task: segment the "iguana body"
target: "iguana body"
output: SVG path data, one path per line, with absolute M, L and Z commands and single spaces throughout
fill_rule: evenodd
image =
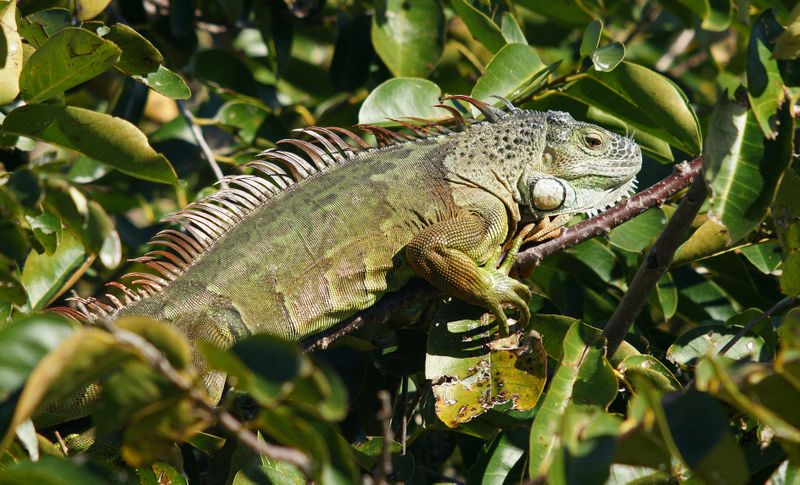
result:
M 504 325 L 503 305 L 519 308 L 523 325 L 527 320 L 528 288 L 495 267 L 498 249 L 513 237 L 521 223 L 537 222 L 548 216 L 596 211 L 616 202 L 629 191 L 641 164 L 641 151 L 631 140 L 556 112 L 543 113 L 514 110 L 508 114 L 466 97 L 456 97 L 475 104 L 490 121 L 468 125 L 457 115 L 458 133 L 430 126 L 417 128 L 430 136 L 379 148 L 365 148 L 362 140 L 340 129 L 365 149 L 354 151 L 332 130 L 304 130 L 320 143 L 292 142 L 308 153 L 316 167 L 296 155 L 278 151 L 266 152 L 267 160 L 249 164 L 269 174 L 274 182 L 252 175 L 228 177 L 229 187 L 171 217 L 186 227 L 190 234 L 166 231 L 158 238 L 175 252 L 157 252 L 160 257 L 139 258 L 162 273 L 163 277 L 136 273 L 139 293 L 115 283 L 126 291 L 127 300 L 110 307 L 93 300 L 83 300 L 95 313 L 77 316 L 88 319 L 143 315 L 166 321 L 185 334 L 190 341 L 208 340 L 224 348 L 251 334 L 268 333 L 296 341 L 326 329 L 379 300 L 384 293 L 397 290 L 419 275 L 449 294 L 490 309 Z M 219 399 L 225 376 L 206 371 L 204 383 L 212 399 Z M 369 127 L 380 140 L 388 141 L 391 134 L 377 127 Z M 289 166 L 297 182 L 274 163 Z M 204 369 L 203 361 L 196 357 L 195 364 Z

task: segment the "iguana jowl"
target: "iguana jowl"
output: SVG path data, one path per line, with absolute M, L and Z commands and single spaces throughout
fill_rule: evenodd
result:
M 509 242 L 524 224 L 545 222 L 541 235 L 559 228 L 570 213 L 595 213 L 615 203 L 631 190 L 642 162 L 640 148 L 630 139 L 573 119 L 568 113 L 521 111 L 508 104 L 509 113 L 463 95 L 450 97 L 476 105 L 487 120 L 469 124 L 451 107 L 457 132 L 438 125 L 413 125 L 402 122 L 421 135 L 403 143 L 393 143 L 398 135 L 375 126 L 366 126 L 384 146 L 372 148 L 355 135 L 339 128 L 300 130 L 316 141 L 285 140 L 303 150 L 311 161 L 286 151 L 268 150 L 264 159 L 247 164 L 269 176 L 239 175 L 227 177 L 228 187 L 168 218 L 181 224 L 187 231 L 164 230 L 152 241 L 173 251 L 155 251 L 134 261 L 144 262 L 162 274 L 133 273 L 139 292 L 114 282 L 127 295 L 123 303 L 112 296 L 113 307 L 92 299 L 82 300 L 92 311 L 61 310 L 84 321 L 141 314 L 168 322 L 192 341 L 206 340 L 224 348 L 249 335 L 264 333 L 297 340 L 324 330 L 376 302 L 384 293 L 398 290 L 411 279 L 420 275 L 447 293 L 492 311 L 501 323 L 501 332 L 508 332 L 503 305 L 516 306 L 523 327 L 529 318 L 527 286 L 507 276 L 510 263 L 496 268 L 500 247 Z M 224 385 L 223 374 L 207 370 L 197 355 L 193 362 L 204 372 L 204 384 L 211 398 L 217 401 Z M 515 238 L 506 261 L 512 261 L 523 237 Z M 337 132 L 351 138 L 360 148 L 347 144 Z

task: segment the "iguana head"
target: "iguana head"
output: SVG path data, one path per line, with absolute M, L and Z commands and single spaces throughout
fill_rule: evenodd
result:
M 518 183 L 518 187 L 525 203 L 537 219 L 560 214 L 585 212 L 591 216 L 614 204 L 633 189 L 636 181 L 635 176 L 640 171 L 642 160 L 641 150 L 632 138 L 621 136 L 590 124 L 574 120 L 568 113 L 550 111 L 545 114 L 546 133 L 544 149 L 540 161 L 528 164 Z

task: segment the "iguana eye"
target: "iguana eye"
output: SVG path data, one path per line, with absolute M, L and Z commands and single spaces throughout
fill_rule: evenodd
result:
M 549 178 L 535 180 L 531 186 L 531 201 L 534 208 L 538 210 L 552 210 L 557 209 L 564 204 L 566 197 L 566 189 L 560 180 Z
M 602 138 L 596 134 L 590 133 L 585 136 L 584 140 L 586 145 L 590 148 L 598 148 L 602 143 Z

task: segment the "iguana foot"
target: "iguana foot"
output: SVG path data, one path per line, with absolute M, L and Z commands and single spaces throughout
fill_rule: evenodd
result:
M 479 304 L 490 310 L 496 316 L 499 326 L 499 333 L 501 337 L 506 337 L 509 333 L 508 322 L 502 307 L 508 305 L 515 307 L 520 313 L 519 324 L 524 328 L 530 320 L 530 311 L 526 302 L 531 299 L 532 294 L 529 288 L 524 284 L 508 276 L 523 240 L 523 236 L 518 236 L 511 241 L 509 249 L 502 264 L 497 268 L 497 263 L 500 253 L 500 248 L 483 267 L 479 268 L 486 292 L 478 296 Z

